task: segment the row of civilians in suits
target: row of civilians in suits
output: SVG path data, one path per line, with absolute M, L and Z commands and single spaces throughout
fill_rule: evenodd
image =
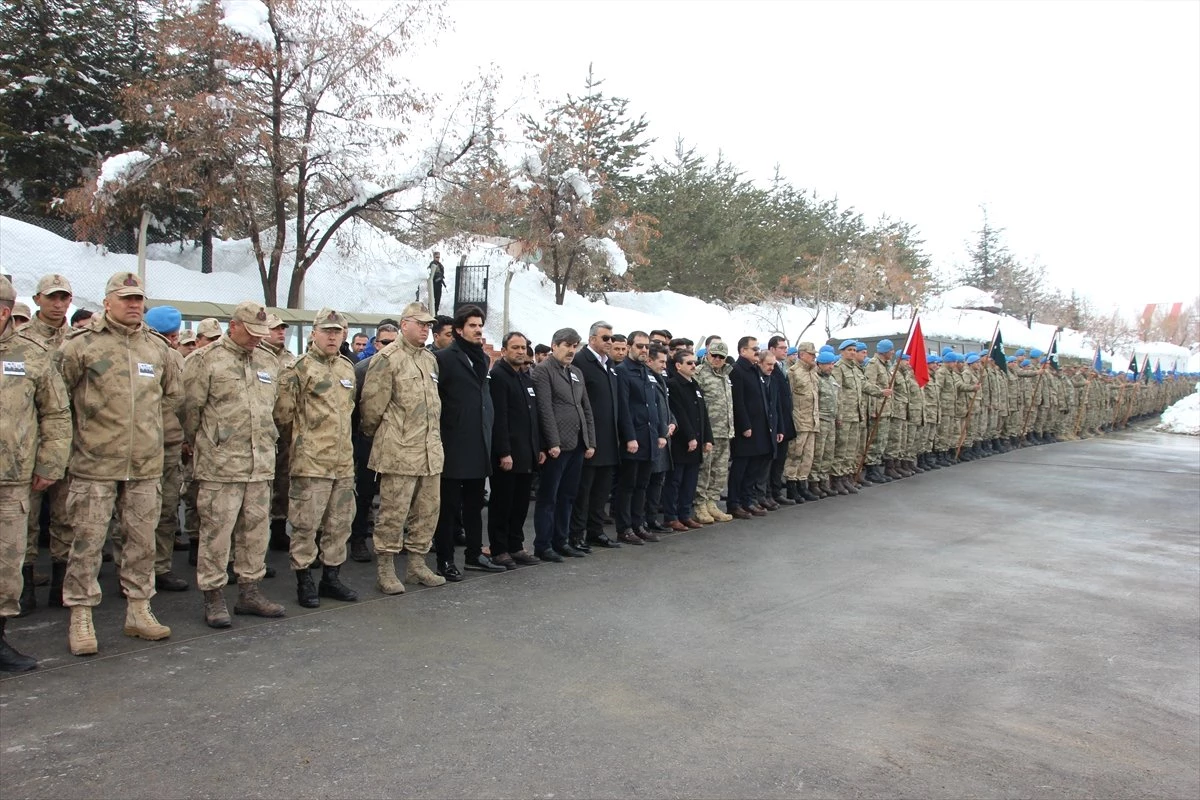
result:
M 322 597 L 351 602 L 359 596 L 339 578 L 348 544 L 368 559 L 363 532 L 374 493 L 381 499 L 373 534 L 378 590 L 389 595 L 406 591 L 395 558 L 404 555 L 403 580 L 433 587 L 463 578 L 455 563 L 455 534 L 461 525 L 466 537 L 466 568 L 491 571 L 585 556 L 595 547 L 643 546 L 664 529 L 678 531 L 758 516 L 786 505 L 854 491 L 862 484 L 849 471 L 821 479 L 862 449 L 862 398 L 876 395 L 848 370 L 862 370 L 857 342 L 842 343 L 842 357 L 802 342 L 789 370 L 787 342 L 775 336 L 761 352 L 753 337 L 739 339 L 735 362 L 720 337 L 709 337 L 703 358 L 658 332 L 615 335 L 610 324 L 594 322 L 584 339 L 571 327 L 557 330 L 540 363 L 522 333 L 506 333 L 501 357 L 493 366 L 483 349 L 484 313 L 471 305 L 458 310 L 446 345 L 433 353 L 425 346 L 436 318 L 418 303 L 404 308 L 397 325 L 381 326 L 372 356 L 355 364 L 343 354 L 348 325 L 336 310 L 318 311 L 307 351 L 293 360 L 282 346 L 281 323 L 256 302 L 239 303 L 223 334 L 214 319 L 200 324 L 196 343 L 179 334 L 179 312 L 144 308 L 144 290 L 136 274 L 118 272 L 107 283 L 103 312 L 72 332 L 63 317 L 72 297 L 63 276 L 45 275 L 34 298 L 41 310 L 23 330 L 10 323 L 15 292 L 0 281 L 0 346 L 5 368 L 0 390 L 6 424 L 0 442 L 0 626 L 32 596 L 32 564 L 38 555 L 35 514 L 45 493 L 51 509 L 51 603 L 70 607 L 68 647 L 75 656 L 99 652 L 91 610 L 101 602 L 99 576 L 104 542 L 111 535 L 126 603 L 124 634 L 154 640 L 171 635 L 149 607 L 156 588 L 188 588 L 170 569 L 179 509 L 180 468 L 187 470 L 184 510 L 196 517 L 193 551 L 205 622 L 218 629 L 232 624 L 223 589 L 232 576 L 239 587 L 234 613 L 281 617 L 286 609 L 264 596 L 265 554 L 274 528 L 288 549 L 300 606 L 317 607 Z M 13 649 L 0 627 L 0 670 L 31 670 L 37 662 Z M 536 473 L 532 553 L 524 545 L 524 527 Z M 490 482 L 488 549 L 483 548 L 482 511 Z M 425 560 L 436 546 L 436 572 Z M 856 409 L 842 413 L 849 394 Z M 727 514 L 716 504 L 726 493 Z

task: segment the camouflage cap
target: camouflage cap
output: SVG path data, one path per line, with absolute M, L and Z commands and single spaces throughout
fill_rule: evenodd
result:
M 343 316 L 331 308 L 325 307 L 320 310 L 316 315 L 314 319 L 313 325 L 315 329 L 345 329 L 349 326 Z
M 105 295 L 115 295 L 119 297 L 134 296 L 146 296 L 143 283 L 136 273 L 129 272 L 119 272 L 111 276 L 106 285 Z
M 270 329 L 267 311 L 263 305 L 252 301 L 243 301 L 236 306 L 232 319 L 242 323 L 251 335 L 259 337 L 265 337 L 269 335 Z
M 62 292 L 68 294 L 73 294 L 72 288 L 68 279 L 64 276 L 60 274 L 48 274 L 41 277 L 37 285 L 35 296 L 40 295 L 48 295 L 57 292 Z
M 288 323 L 284 321 L 277 315 L 272 313 L 268 313 L 267 318 L 267 325 L 269 329 L 273 330 L 280 327 L 288 327 Z
M 178 343 L 181 345 L 196 343 L 197 335 L 195 331 L 191 329 L 185 329 L 179 332 Z
M 436 321 L 436 317 L 428 311 L 425 305 L 418 303 L 409 303 L 403 310 L 401 314 L 401 319 L 412 319 L 421 322 L 432 323 Z
M 32 318 L 32 314 L 30 308 L 26 303 L 21 302 L 17 302 L 13 304 L 12 317 L 23 319 L 27 321 Z
M 15 302 L 16 296 L 15 290 L 12 284 L 7 277 L 0 275 L 0 302 Z
M 816 354 L 816 348 L 814 344 L 810 342 L 800 342 L 796 347 L 796 353 L 805 353 Z
M 220 324 L 216 318 L 205 318 L 198 323 L 196 330 L 196 336 L 211 339 L 216 339 L 221 337 L 222 331 Z
M 723 341 L 716 341 L 709 347 L 707 351 L 709 355 L 719 355 L 728 357 L 729 352 L 728 345 Z

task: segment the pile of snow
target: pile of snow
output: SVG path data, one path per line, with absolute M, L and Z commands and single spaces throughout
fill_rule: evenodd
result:
M 942 294 L 929 299 L 925 307 L 930 310 L 955 309 L 994 309 L 1002 306 L 991 293 L 971 286 L 962 286 L 953 288 Z
M 1195 436 L 1200 435 L 1200 390 L 1183 398 L 1165 410 L 1161 416 L 1161 420 L 1156 429 L 1165 432 Z
M 96 195 L 114 194 L 136 178 L 140 173 L 151 157 L 143 151 L 131 151 L 114 155 L 108 158 L 103 162 L 96 184 Z
M 235 33 L 268 48 L 274 48 L 274 36 L 269 24 L 269 11 L 261 0 L 221 0 L 221 7 L 224 12 L 220 24 Z

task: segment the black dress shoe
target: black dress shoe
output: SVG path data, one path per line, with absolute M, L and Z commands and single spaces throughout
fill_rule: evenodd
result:
M 643 527 L 639 527 L 633 531 L 636 536 L 646 542 L 660 542 L 661 540 L 656 533 Z
M 588 543 L 597 547 L 606 548 L 620 548 L 621 545 L 602 534 L 602 535 L 588 539 Z
M 631 530 L 626 530 L 618 535 L 619 541 L 623 543 L 638 546 L 644 546 L 645 543 Z
M 516 565 L 533 565 L 540 563 L 541 559 L 522 550 L 514 553 L 509 554 Z
M 456 546 L 461 547 L 465 547 L 467 544 L 467 540 L 465 532 L 460 530 L 454 533 L 454 542 Z
M 500 565 L 495 564 L 486 556 L 480 555 L 473 558 L 467 558 L 465 562 L 465 569 L 470 570 L 489 572 L 505 572 L 506 568 Z
M 652 532 L 661 533 L 670 531 L 671 529 L 662 525 L 655 519 L 650 519 L 642 528 Z
M 588 543 L 582 540 L 573 540 L 568 544 L 572 547 L 585 553 L 589 553 L 593 550 Z
M 564 558 L 552 549 L 539 551 L 534 555 L 541 561 L 560 563 L 564 562 Z
M 463 576 L 456 566 L 453 561 L 447 561 L 445 562 L 439 562 L 437 573 L 450 582 L 459 582 L 463 580 Z
M 507 553 L 496 555 L 490 557 L 491 562 L 495 565 L 501 566 L 507 570 L 517 569 L 518 565 L 511 555 Z
M 555 545 L 553 548 L 558 554 L 566 557 L 581 558 L 587 556 L 584 552 L 573 547 L 569 544 L 565 544 L 561 545 Z

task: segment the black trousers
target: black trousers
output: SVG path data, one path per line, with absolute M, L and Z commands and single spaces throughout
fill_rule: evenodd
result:
M 646 499 L 643 518 L 647 520 L 652 519 L 662 510 L 662 499 L 665 482 L 670 473 L 666 471 L 652 472 L 647 486 Z
M 490 478 L 491 493 L 488 508 L 488 534 L 490 549 L 492 556 L 522 551 L 524 544 L 523 527 L 527 519 L 530 503 L 529 499 L 534 473 L 515 473 L 510 471 L 498 470 Z
M 586 539 L 594 539 L 605 534 L 603 521 L 605 505 L 609 500 L 614 468 L 610 466 L 592 467 L 585 461 L 583 466 L 578 490 L 572 512 L 570 527 L 570 539 L 574 541 Z
M 768 498 L 770 487 L 770 475 L 773 463 L 772 455 L 764 455 L 753 458 L 750 467 L 752 478 L 751 503 L 761 503 Z
M 631 460 L 622 461 L 619 477 L 616 504 L 613 513 L 617 531 L 619 533 L 641 526 L 644 521 L 643 512 L 645 507 L 646 493 L 650 479 L 652 463 L 649 459 L 643 461 Z
M 453 479 L 443 477 L 440 482 L 441 494 L 441 506 L 435 536 L 435 545 L 438 561 L 453 561 L 455 549 L 454 538 L 458 513 L 461 508 L 462 524 L 467 539 L 466 556 L 468 560 L 482 555 L 482 511 L 484 503 L 485 479 Z
M 776 497 L 784 494 L 786 488 L 786 484 L 784 478 L 784 471 L 787 459 L 787 441 L 778 446 L 779 452 L 771 463 L 769 483 L 771 497 Z
M 371 536 L 371 523 L 370 519 L 372 504 L 379 488 L 378 475 L 367 467 L 367 456 L 369 456 L 369 446 L 365 448 L 361 459 L 359 453 L 359 448 L 355 446 L 355 475 L 356 509 L 354 518 L 352 522 L 350 539 L 364 541 Z

